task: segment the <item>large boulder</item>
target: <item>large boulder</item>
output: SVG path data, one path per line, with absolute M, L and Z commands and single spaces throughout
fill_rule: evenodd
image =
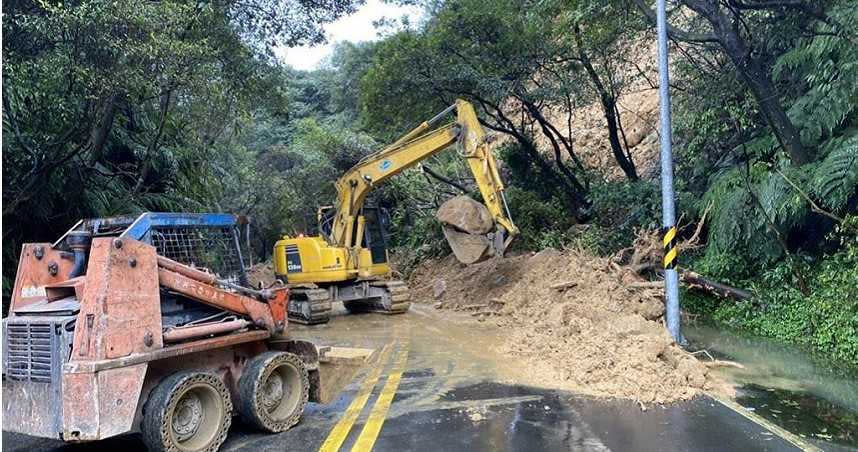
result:
M 491 246 L 491 242 L 486 235 L 469 234 L 459 231 L 449 226 L 444 225 L 442 228 L 446 239 L 458 261 L 464 264 L 471 264 L 479 262 L 486 259 L 494 254 Z
M 482 204 L 464 195 L 459 195 L 444 202 L 440 207 L 436 213 L 436 218 L 444 225 L 451 226 L 457 230 L 471 234 L 485 234 L 491 231 L 494 225 L 491 215 L 487 208 Z

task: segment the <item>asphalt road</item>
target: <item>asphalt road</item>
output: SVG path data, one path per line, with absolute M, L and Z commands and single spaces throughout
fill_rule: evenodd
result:
M 328 325 L 295 328 L 294 335 L 313 339 L 319 343 L 379 348 L 381 364 L 358 376 L 332 404 L 324 405 L 309 404 L 302 421 L 288 432 L 276 435 L 260 434 L 235 421 L 224 451 L 341 450 L 365 451 L 440 450 L 451 451 L 546 450 L 683 451 L 766 450 L 777 451 L 800 450 L 801 441 L 755 420 L 754 416 L 706 396 L 666 407 L 651 407 L 645 412 L 634 402 L 600 400 L 560 391 L 528 386 L 504 373 L 509 363 L 489 350 L 502 332 L 483 329 L 442 316 L 425 306 L 416 306 L 406 315 L 388 317 L 374 314 L 336 317 Z M 142 450 L 139 438 L 131 436 L 93 444 L 70 445 L 3 432 L 3 451 L 66 450 Z

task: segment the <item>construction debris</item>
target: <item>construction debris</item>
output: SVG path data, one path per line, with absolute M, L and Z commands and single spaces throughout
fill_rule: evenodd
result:
M 613 256 L 612 265 L 626 273 L 626 278 L 635 280 L 627 284 L 631 288 L 663 288 L 663 280 L 649 281 L 648 277 L 663 277 L 662 265 L 663 249 L 659 232 L 652 230 L 638 230 L 632 247 L 622 249 Z M 681 282 L 691 289 L 703 291 L 716 296 L 741 300 L 749 299 L 752 295 L 750 292 L 704 277 L 698 273 L 685 269 L 679 268 L 679 277 Z M 678 242 L 677 247 L 681 252 L 699 247 L 699 239 L 709 208 L 706 208 L 691 237 Z

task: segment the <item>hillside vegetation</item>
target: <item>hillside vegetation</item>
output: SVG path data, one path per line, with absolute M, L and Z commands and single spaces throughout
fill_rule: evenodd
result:
M 22 241 L 51 241 L 80 218 L 152 210 L 228 211 L 253 216 L 253 253 L 265 259 L 279 235 L 311 230 L 316 208 L 334 199 L 333 180 L 361 157 L 388 143 L 460 98 L 474 102 L 485 127 L 495 134 L 512 215 L 523 232 L 518 249 L 576 248 L 607 257 L 631 245 L 637 231 L 660 228 L 655 97 L 653 2 L 646 0 L 457 0 L 416 2 L 426 10 L 420 24 L 392 19 L 379 24 L 380 40 L 367 43 L 340 43 L 322 68 L 304 73 L 274 60 L 273 48 L 321 41 L 320 26 L 355 10 L 352 0 L 207 2 L 11 2 L 3 3 L 3 294 L 8 297 Z M 707 212 L 699 246 L 680 257 L 680 266 L 754 293 L 741 302 L 689 292 L 682 298 L 686 310 L 759 334 L 804 344 L 841 363 L 858 366 L 858 36 L 858 11 L 851 0 L 678 0 L 669 3 L 677 199 L 686 238 Z M 431 158 L 424 166 L 454 182 L 453 186 L 420 169 L 410 170 L 374 192 L 372 201 L 393 213 L 393 244 L 403 272 L 425 258 L 447 252 L 433 212 L 441 202 L 463 190 L 478 196 L 469 174 L 454 151 Z

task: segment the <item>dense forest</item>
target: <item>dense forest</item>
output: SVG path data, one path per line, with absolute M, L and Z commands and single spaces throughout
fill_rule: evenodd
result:
M 146 211 L 226 211 L 252 216 L 254 254 L 265 259 L 278 236 L 308 231 L 318 206 L 334 200 L 333 180 L 361 157 L 383 146 L 460 98 L 470 100 L 495 140 L 513 216 L 522 232 L 518 250 L 573 247 L 608 256 L 630 246 L 638 232 L 660 228 L 657 154 L 641 151 L 657 133 L 657 117 L 632 118 L 628 105 L 655 95 L 653 2 L 646 0 L 456 0 L 416 2 L 425 11 L 419 24 L 393 18 L 379 23 L 379 41 L 338 44 L 332 56 L 316 71 L 298 71 L 274 57 L 274 48 L 323 42 L 322 25 L 355 11 L 360 2 L 348 0 L 246 0 L 127 2 L 84 0 L 65 2 L 19 0 L 3 2 L 3 295 L 9 296 L 21 242 L 53 240 L 80 218 Z M 683 292 L 684 310 L 750 332 L 805 345 L 838 362 L 858 366 L 858 11 L 851 0 L 678 0 L 669 3 L 677 196 L 683 236 L 689 238 L 702 223 L 701 240 L 680 257 L 680 266 L 751 292 L 753 297 L 741 301 Z M 392 211 L 395 254 L 403 273 L 425 257 L 447 252 L 433 211 L 450 195 L 476 191 L 461 160 L 453 152 L 440 155 L 378 189 L 372 201 Z

